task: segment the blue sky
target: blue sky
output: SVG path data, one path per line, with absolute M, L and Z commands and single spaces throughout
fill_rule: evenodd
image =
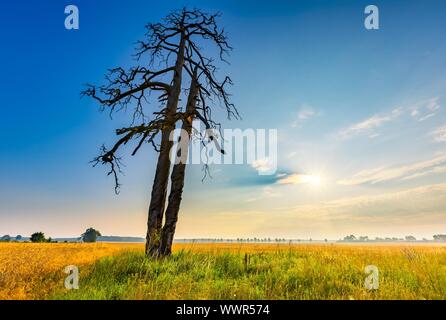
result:
M 120 196 L 114 194 L 112 178 L 106 176 L 105 168 L 92 168 L 90 162 L 102 144 L 112 142 L 114 129 L 128 124 L 128 115 L 118 115 L 112 120 L 92 101 L 79 98 L 84 83 L 100 83 L 107 68 L 132 63 L 133 44 L 144 36 L 144 24 L 158 21 L 171 10 L 185 5 L 222 13 L 221 23 L 227 31 L 234 49 L 229 59 L 232 65 L 220 65 L 234 80 L 233 99 L 243 117 L 241 121 L 223 122 L 226 128 L 269 128 L 279 130 L 279 167 L 290 174 L 289 184 L 261 183 L 256 171 L 248 165 L 212 167 L 213 178 L 201 183 L 202 174 L 200 165 L 188 167 L 187 183 L 178 230 L 178 237 L 233 237 L 262 236 L 298 238 L 338 238 L 351 233 L 385 236 L 413 234 L 421 238 L 446 231 L 446 120 L 444 108 L 446 88 L 446 41 L 445 3 L 441 1 L 373 1 L 380 8 L 380 30 L 369 31 L 364 28 L 364 9 L 370 1 L 160 1 L 47 1 L 4 2 L 0 16 L 2 85 L 0 90 L 2 105 L 0 152 L 0 234 L 28 234 L 40 230 L 52 236 L 74 236 L 93 225 L 105 234 L 143 235 L 156 156 L 148 146 L 135 157 L 124 157 L 125 174 Z M 64 29 L 64 7 L 69 4 L 78 5 L 80 12 L 80 30 L 70 31 Z M 320 177 L 320 187 L 301 182 L 299 175 Z

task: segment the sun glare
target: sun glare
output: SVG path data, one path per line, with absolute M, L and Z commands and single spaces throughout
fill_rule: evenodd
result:
M 305 175 L 307 174 L 294 174 L 290 175 L 285 177 L 286 178 L 279 179 L 278 184 L 285 185 L 299 185 L 304 184 L 309 185 L 316 188 L 320 187 L 323 185 L 323 181 L 321 177 L 321 175 L 313 174 Z
M 322 180 L 320 176 L 318 175 L 306 175 L 305 178 L 306 182 L 310 185 L 314 187 L 320 187 L 322 183 Z

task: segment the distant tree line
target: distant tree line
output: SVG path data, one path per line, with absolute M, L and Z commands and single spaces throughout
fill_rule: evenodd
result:
M 339 241 L 348 242 L 369 242 L 367 241 L 374 242 L 396 242 L 401 241 L 412 242 L 417 241 L 417 238 L 411 235 L 405 236 L 404 238 L 390 237 L 377 237 L 374 239 L 372 239 L 367 236 L 360 236 L 356 237 L 355 235 L 350 235 L 346 236 L 342 239 Z M 433 240 L 436 241 L 446 241 L 446 235 L 439 234 L 433 236 Z M 423 237 L 422 241 L 429 241 L 428 239 L 424 238 Z
M 30 236 L 29 241 L 20 235 L 15 236 L 17 237 L 12 237 L 9 235 L 5 235 L 0 238 L 0 242 L 21 242 L 44 243 L 57 243 L 50 237 L 46 238 L 45 234 L 42 232 L 35 232 Z M 97 241 L 97 238 L 101 236 L 101 233 L 97 230 L 93 228 L 88 228 L 78 239 L 83 242 L 88 243 L 93 243 Z
M 204 242 L 213 243 L 211 242 L 218 243 L 224 242 L 233 243 L 279 243 L 304 242 L 312 242 L 312 239 L 297 239 L 275 238 L 259 238 L 256 237 L 252 238 L 239 238 L 233 239 L 215 238 L 211 238 L 189 239 L 179 239 L 176 241 L 183 242 Z M 326 242 L 329 240 L 325 239 L 324 241 Z
M 252 237 L 254 238 L 238 238 L 234 239 L 214 238 L 190 239 L 180 239 L 177 241 L 198 242 L 226 242 L 249 243 L 280 243 L 313 242 L 313 239 L 291 239 L 266 237 L 262 238 Z M 361 236 L 349 235 L 339 240 L 342 242 L 399 242 L 403 241 L 410 242 L 419 241 L 416 237 L 409 235 L 403 238 L 391 237 L 377 237 L 373 239 L 366 236 Z M 0 237 L 0 242 L 23 242 L 44 243 L 56 243 L 51 237 L 46 238 L 44 232 L 34 232 L 28 240 L 20 235 L 14 237 L 7 235 Z M 77 239 L 80 241 L 86 243 L 93 243 L 97 241 L 97 238 L 102 236 L 100 232 L 93 228 L 89 228 Z M 438 234 L 433 236 L 433 240 L 436 241 L 446 242 L 446 234 Z M 433 241 L 424 238 L 420 241 Z M 324 239 L 323 242 L 328 242 L 328 239 Z
M 0 242 L 7 242 L 16 241 L 20 241 L 22 240 L 22 236 L 18 235 L 16 237 L 12 237 L 9 235 L 5 235 L 0 238 Z
M 437 234 L 439 235 L 434 235 L 433 237 L 435 241 L 446 241 L 446 234 Z

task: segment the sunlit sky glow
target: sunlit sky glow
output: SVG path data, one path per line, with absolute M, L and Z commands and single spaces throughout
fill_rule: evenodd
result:
M 232 89 L 233 99 L 244 120 L 223 122 L 225 128 L 278 129 L 278 173 L 273 176 L 260 176 L 256 170 L 267 164 L 211 166 L 212 179 L 202 180 L 202 166 L 188 166 L 186 187 L 177 233 L 177 238 L 222 237 L 263 237 L 337 239 L 349 234 L 376 236 L 403 236 L 411 234 L 419 238 L 446 232 L 446 26 L 445 1 L 375 1 L 381 12 L 381 30 L 369 32 L 363 28 L 364 10 L 369 1 L 178 1 L 168 2 L 137 0 L 126 3 L 119 1 L 73 1 L 80 7 L 80 31 L 69 32 L 63 28 L 64 6 L 73 2 L 44 0 L 3 2 L 0 17 L 2 77 L 1 93 L 0 144 L 0 234 L 27 235 L 40 230 L 53 237 L 77 236 L 91 225 L 107 235 L 144 236 L 148 203 L 157 155 L 148 146 L 135 157 L 123 156 L 125 165 L 121 193 L 115 196 L 112 178 L 106 176 L 106 168 L 92 168 L 89 161 L 97 155 L 100 145 L 112 143 L 114 129 L 128 124 L 128 113 L 110 120 L 107 114 L 99 112 L 94 102 L 78 97 L 84 83 L 101 83 L 107 68 L 130 64 L 134 43 L 143 36 L 145 23 L 160 20 L 166 13 L 185 4 L 222 13 L 221 21 L 230 37 L 234 50 L 229 58 L 231 65 L 221 65 L 221 72 L 229 72 L 235 84 Z

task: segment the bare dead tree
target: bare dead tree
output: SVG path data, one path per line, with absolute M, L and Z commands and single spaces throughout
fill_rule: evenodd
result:
M 168 15 L 162 23 L 150 24 L 146 26 L 147 32 L 145 39 L 138 44 L 135 55 L 139 64 L 146 60 L 146 65 L 141 65 L 125 70 L 121 68 L 110 69 L 106 76 L 107 84 L 100 86 L 88 85 L 83 94 L 98 101 L 102 110 L 108 110 L 110 114 L 122 110 L 133 109 L 131 126 L 116 130 L 119 139 L 112 148 L 102 147 L 100 155 L 94 159 L 94 165 L 105 164 L 111 166 L 108 174 L 114 176 L 116 193 L 119 189 L 119 175 L 121 168 L 118 151 L 132 140 L 136 142 L 131 155 L 136 154 L 145 143 L 150 143 L 159 154 L 149 209 L 146 242 L 146 255 L 154 257 L 169 254 L 171 242 L 174 232 L 172 217 L 177 216 L 181 200 L 182 186 L 179 201 L 177 196 L 172 195 L 172 202 L 178 203 L 176 214 L 170 214 L 166 222 L 164 242 L 169 244 L 161 251 L 162 227 L 164 215 L 169 174 L 171 163 L 169 156 L 173 143 L 170 138 L 177 122 L 181 121 L 186 128 L 193 117 L 201 120 L 207 128 L 219 128 L 220 124 L 212 120 L 211 107 L 206 101 L 214 103 L 217 99 L 226 109 L 229 117 L 239 117 L 233 104 L 229 102 L 229 95 L 226 90 L 226 86 L 232 83 L 229 76 L 219 83 L 216 76 L 217 69 L 212 58 L 206 57 L 198 44 L 209 41 L 219 49 L 219 59 L 225 61 L 225 55 L 231 50 L 225 32 L 217 26 L 216 20 L 220 14 L 208 14 L 197 9 L 191 10 L 183 9 Z M 178 107 L 186 77 L 190 78 L 189 98 L 185 112 L 179 112 Z M 158 111 L 146 112 L 153 100 L 161 107 Z M 175 181 L 184 180 L 184 173 L 175 173 Z M 200 106 L 192 106 L 193 102 L 200 99 Z M 141 125 L 134 125 L 138 121 L 142 121 Z M 212 136 L 209 140 L 216 142 Z

